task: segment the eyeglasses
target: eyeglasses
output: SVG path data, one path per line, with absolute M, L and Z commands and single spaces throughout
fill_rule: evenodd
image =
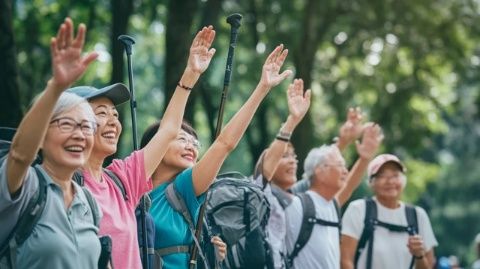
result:
M 201 142 L 196 139 L 192 137 L 193 138 L 189 138 L 185 136 L 181 136 L 177 138 L 177 142 L 178 141 L 184 146 L 186 146 L 188 144 L 192 145 L 195 149 L 199 150 L 201 147 Z
M 286 153 L 282 155 L 282 158 L 290 158 L 297 159 L 297 155 L 294 153 Z
M 84 135 L 89 136 L 94 135 L 96 131 L 97 126 L 96 123 L 91 121 L 85 120 L 79 123 L 73 119 L 68 117 L 61 117 L 63 118 L 58 118 L 51 121 L 50 124 L 57 123 L 57 126 L 62 133 L 71 133 L 79 127 L 81 131 Z
M 346 170 L 346 165 L 343 163 L 338 163 L 334 164 L 323 164 L 323 166 L 328 167 L 338 167 L 343 169 L 344 167 Z

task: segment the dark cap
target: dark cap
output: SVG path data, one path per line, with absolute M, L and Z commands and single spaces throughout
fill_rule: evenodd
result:
M 130 99 L 130 94 L 126 86 L 120 83 L 118 83 L 99 89 L 89 86 L 80 86 L 68 89 L 66 92 L 73 93 L 90 101 L 91 100 L 100 97 L 105 97 L 111 100 L 115 106 L 122 104 Z

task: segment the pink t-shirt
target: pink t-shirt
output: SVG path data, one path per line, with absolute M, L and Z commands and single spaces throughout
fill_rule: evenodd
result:
M 103 213 L 103 218 L 101 219 L 99 235 L 111 235 L 113 246 L 112 252 L 113 266 L 120 269 L 127 268 L 129 269 L 142 268 L 137 238 L 137 226 L 135 214 L 135 209 L 140 200 L 141 196 L 152 189 L 152 183 L 150 178 L 147 182 L 145 174 L 143 150 L 133 152 L 130 156 L 122 160 L 115 159 L 107 168 L 116 174 L 123 183 L 128 197 L 128 201 L 125 201 L 119 188 L 106 173 L 102 173 L 102 182 L 98 182 L 92 178 L 88 172 L 84 171 L 85 186 L 90 190 L 100 206 Z

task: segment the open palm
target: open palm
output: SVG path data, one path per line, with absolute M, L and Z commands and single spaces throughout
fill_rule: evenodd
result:
M 81 55 L 83 49 L 86 30 L 84 24 L 80 24 L 76 38 L 73 38 L 73 21 L 68 17 L 60 27 L 56 37 L 52 39 L 51 44 L 52 64 L 53 78 L 60 89 L 66 89 L 83 74 L 90 63 L 97 58 L 98 54 L 94 52 L 90 53 L 83 57 Z
M 268 57 L 265 62 L 262 71 L 261 83 L 267 87 L 271 88 L 277 85 L 283 81 L 287 77 L 292 73 L 291 70 L 286 70 L 281 73 L 279 73 L 282 66 L 288 54 L 288 49 L 283 50 L 283 45 L 278 45 L 272 52 Z
M 349 144 L 351 143 L 358 138 L 359 138 L 362 133 L 363 129 L 363 127 L 361 123 L 363 117 L 361 109 L 357 107 L 358 108 L 349 108 L 349 109 L 346 122 L 341 126 L 339 136 L 345 141 Z
M 311 94 L 311 90 L 307 90 L 304 95 L 303 88 L 304 90 L 304 84 L 302 79 L 295 79 L 293 83 L 289 85 L 287 92 L 287 97 L 289 110 L 289 114 L 295 119 L 299 121 L 304 117 L 308 110 L 310 105 Z
M 198 32 L 193 41 L 190 50 L 190 54 L 188 59 L 187 66 L 194 72 L 200 74 L 204 72 L 208 67 L 215 52 L 215 48 L 210 48 L 215 36 L 215 32 L 212 26 L 204 27 Z
M 362 157 L 369 160 L 373 158 L 379 147 L 384 138 L 382 131 L 379 125 L 373 123 L 369 123 L 364 129 L 361 143 L 357 143 L 356 148 L 357 146 L 357 153 Z

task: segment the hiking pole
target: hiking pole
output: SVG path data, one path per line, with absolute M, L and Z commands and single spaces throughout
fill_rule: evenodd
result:
M 127 35 L 120 35 L 118 39 L 124 46 L 127 57 L 128 73 L 130 94 L 130 98 L 131 118 L 132 122 L 133 142 L 134 151 L 139 149 L 137 137 L 136 109 L 136 105 L 137 107 L 134 91 L 133 77 L 131 57 L 132 53 L 132 45 L 135 44 L 135 40 L 131 37 Z M 141 240 L 143 248 L 141 253 L 143 269 L 149 269 L 147 246 L 147 238 L 146 215 L 146 205 L 145 198 L 142 196 L 140 203 L 141 226 L 142 236 Z
M 226 63 L 226 67 L 224 81 L 224 86 L 223 88 L 217 121 L 215 136 L 216 139 L 221 132 L 223 120 L 224 110 L 226 100 L 229 86 L 231 78 L 233 59 L 236 45 L 237 41 L 238 30 L 241 25 L 242 14 L 235 13 L 230 15 L 226 19 L 227 23 L 231 25 L 230 40 L 227 59 Z M 206 207 L 206 200 L 202 205 L 200 209 L 199 214 L 197 221 L 195 233 L 195 237 L 199 240 L 202 233 L 203 223 Z M 196 265 L 196 261 L 198 250 L 195 244 L 193 246 L 190 257 L 190 269 L 195 269 Z

